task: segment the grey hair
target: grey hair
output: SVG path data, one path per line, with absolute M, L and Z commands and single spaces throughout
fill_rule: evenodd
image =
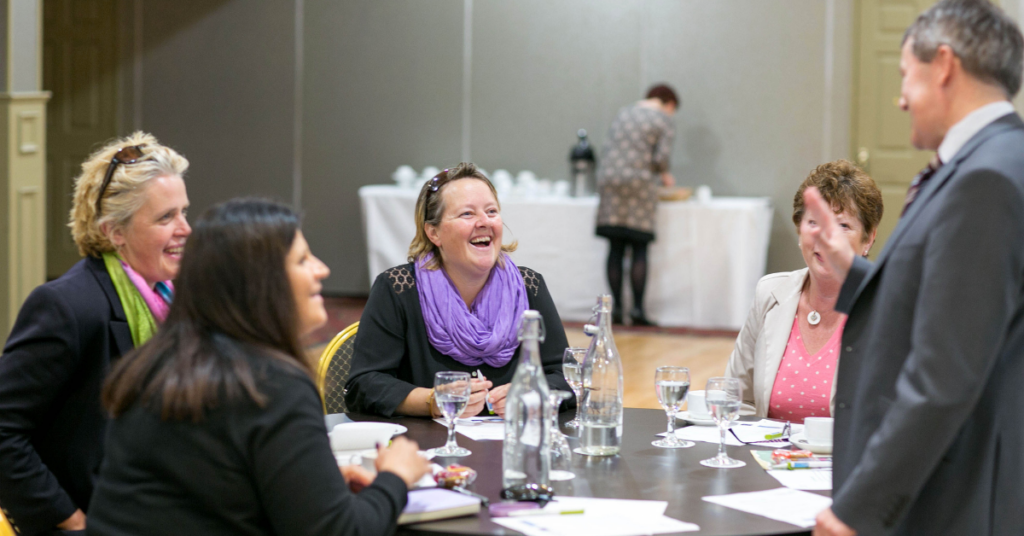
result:
M 912 51 L 917 59 L 926 63 L 932 62 L 940 45 L 947 45 L 960 60 L 964 70 L 983 82 L 1000 86 L 1010 99 L 1020 91 L 1024 60 L 1024 40 L 1016 23 L 999 8 L 987 0 L 942 0 L 919 16 L 905 32 L 902 43 L 913 38 Z

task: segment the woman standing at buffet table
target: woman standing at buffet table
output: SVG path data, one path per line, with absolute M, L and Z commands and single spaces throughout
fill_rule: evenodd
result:
M 496 414 L 504 416 L 505 398 L 515 367 L 519 346 L 517 331 L 519 318 L 526 309 L 538 310 L 543 318 L 547 337 L 541 345 L 542 363 L 550 388 L 570 391 L 562 375 L 561 356 L 568 345 L 563 326 L 541 275 L 527 268 L 516 266 L 507 254 L 515 249 L 515 244 L 502 245 L 503 227 L 497 194 L 491 182 L 471 163 L 462 163 L 455 168 L 443 171 L 423 185 L 415 208 L 416 235 L 409 248 L 409 264 L 388 269 L 376 278 L 360 322 L 349 379 L 346 385 L 346 403 L 355 411 L 391 416 L 395 414 L 424 416 L 436 414 L 432 386 L 436 371 L 482 372 L 482 377 L 473 380 L 472 395 L 463 416 L 475 415 L 491 406 Z
M 833 310 L 844 280 L 832 273 L 806 232 L 818 225 L 805 211 L 803 192 L 812 185 L 832 207 L 853 249 L 866 257 L 872 246 L 883 211 L 882 195 L 872 179 L 853 164 L 843 159 L 817 166 L 799 187 L 794 198 L 793 220 L 798 236 L 798 243 L 807 267 L 796 271 L 766 275 L 757 283 L 753 305 L 738 337 L 727 367 L 726 376 L 741 378 L 746 405 L 753 405 L 757 416 L 802 423 L 806 417 L 831 416 L 836 374 L 846 316 Z
M 620 110 L 611 125 L 602 150 L 598 173 L 598 188 L 600 195 L 596 234 L 610 239 L 610 248 L 607 263 L 607 276 L 613 299 L 612 322 L 619 324 L 623 322 L 622 297 L 623 262 L 627 245 L 631 251 L 631 287 L 633 295 L 633 306 L 630 312 L 633 325 L 652 325 L 644 315 L 643 302 L 647 273 L 647 246 L 655 239 L 654 228 L 659 186 L 674 186 L 674 179 L 669 171 L 675 131 L 672 119 L 680 102 L 673 89 L 666 85 L 656 85 L 648 91 L 646 99 Z
M 338 468 L 329 443 L 320 398 L 299 337 L 322 325 L 327 317 L 319 291 L 329 269 L 312 254 L 299 228 L 298 216 L 284 205 L 262 200 L 234 200 L 214 207 L 200 218 L 183 258 L 177 297 L 164 326 L 150 342 L 115 365 L 103 393 L 104 405 L 114 417 L 107 440 L 107 452 L 90 509 L 89 534 L 110 535 L 149 534 L 393 534 L 398 517 L 407 501 L 407 488 L 427 472 L 428 464 L 412 441 L 397 437 L 390 448 L 379 448 L 376 477 L 359 467 Z
M 191 231 L 185 217 L 189 204 L 183 179 L 189 162 L 172 149 L 159 144 L 154 136 L 139 132 L 98 149 L 82 165 L 82 173 L 76 179 L 70 226 L 73 238 L 84 258 L 58 279 L 35 288 L 23 304 L 0 359 L 0 504 L 20 535 L 84 529 L 95 478 L 104 455 L 103 440 L 108 421 L 100 405 L 100 388 L 110 366 L 117 358 L 148 340 L 166 316 L 184 244 Z

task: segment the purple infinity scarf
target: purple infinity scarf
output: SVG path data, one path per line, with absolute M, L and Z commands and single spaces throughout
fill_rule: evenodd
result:
M 470 308 L 467 308 L 458 290 L 443 269 L 429 270 L 422 267 L 432 258 L 429 254 L 415 263 L 416 283 L 429 342 L 440 352 L 467 366 L 487 365 L 497 368 L 506 365 L 512 358 L 519 344 L 517 337 L 518 320 L 529 305 L 524 281 L 518 268 L 503 252 L 504 263 L 496 263 L 487 281 Z

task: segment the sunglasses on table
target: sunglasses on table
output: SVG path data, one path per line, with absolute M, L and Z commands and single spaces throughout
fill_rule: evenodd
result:
M 101 205 L 103 196 L 111 181 L 115 170 L 118 164 L 124 164 L 128 165 L 133 164 L 139 161 L 145 156 L 142 151 L 143 145 L 134 145 L 125 147 L 116 152 L 112 158 L 108 167 L 97 197 L 95 206 L 97 218 L 101 213 Z

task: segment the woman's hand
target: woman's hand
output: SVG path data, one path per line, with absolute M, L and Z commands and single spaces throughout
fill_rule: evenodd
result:
M 357 493 L 372 483 L 376 475 L 359 465 L 347 465 L 339 468 L 341 473 L 349 487 L 352 491 Z
M 486 399 L 488 391 L 492 386 L 492 382 L 481 376 L 479 379 L 471 379 L 471 393 L 469 401 L 464 411 L 460 414 L 459 418 L 468 418 L 478 415 L 483 409 L 486 403 Z
M 503 418 L 505 417 L 505 413 L 508 390 L 509 390 L 510 384 L 505 384 L 491 390 L 488 398 L 492 404 L 493 409 L 496 414 Z
M 86 517 L 81 509 L 77 509 L 69 518 L 58 524 L 56 528 L 68 531 L 82 531 L 86 529 Z
M 671 173 L 667 172 L 663 172 L 661 175 L 661 180 L 664 187 L 670 188 L 675 186 L 675 181 L 674 177 Z
M 391 446 L 386 448 L 382 446 L 378 448 L 378 457 L 375 465 L 378 472 L 391 472 L 400 477 L 406 484 L 410 488 L 426 474 L 430 471 L 430 462 L 420 455 L 418 451 L 418 444 L 404 437 L 397 437 L 392 441 Z

